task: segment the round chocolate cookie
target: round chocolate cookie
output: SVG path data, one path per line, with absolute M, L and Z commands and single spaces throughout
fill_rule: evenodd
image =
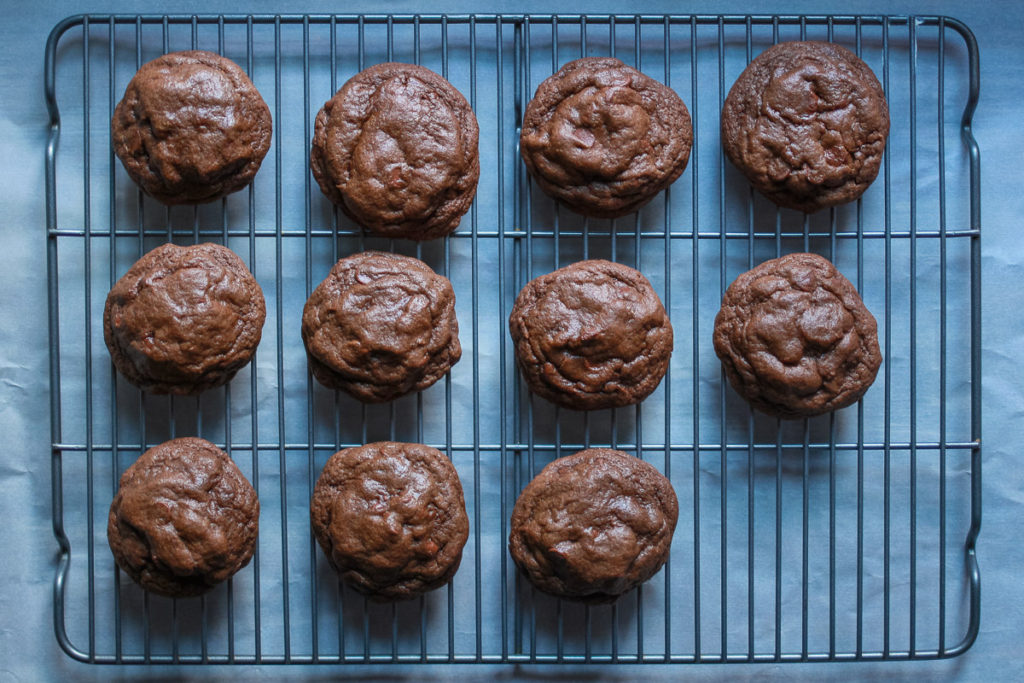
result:
M 123 98 L 116 107 L 111 124 L 112 147 L 131 178 L 148 194 L 168 205 L 209 202 L 247 186 L 258 171 L 271 143 L 272 125 L 270 110 L 251 81 L 236 63 L 214 53 L 194 50 L 166 54 L 143 65 L 129 83 Z
M 107 533 L 109 545 L 118 566 L 147 591 L 171 597 L 186 597 L 200 595 L 233 575 L 249 562 L 256 548 L 260 505 L 253 487 L 226 453 L 204 439 L 191 437 L 171 440 L 147 450 L 124 472 L 109 511 Z
M 195 394 L 226 383 L 252 359 L 260 339 L 265 316 L 265 304 L 261 288 L 240 258 L 226 247 L 210 243 L 184 247 L 169 243 L 157 247 L 140 258 L 114 286 L 107 296 L 103 317 L 105 341 L 116 369 L 135 385 L 152 393 Z
M 836 44 L 810 41 L 780 43 L 764 51 L 750 63 L 733 85 L 725 101 L 721 117 L 722 144 L 729 159 L 758 191 L 776 204 L 809 213 L 858 199 L 877 176 L 889 129 L 889 112 L 883 89 L 871 69 L 850 50 Z
M 441 237 L 454 231 L 473 201 L 479 176 L 478 131 L 477 119 L 462 94 L 441 76 L 426 68 L 412 64 L 382 63 L 355 74 L 322 108 L 316 118 L 310 161 L 311 169 L 323 193 L 356 223 L 386 237 L 426 240 Z
M 673 346 L 673 332 L 667 313 L 648 280 L 634 268 L 603 260 L 588 260 L 575 263 L 531 280 L 519 293 L 510 315 L 509 323 L 518 365 L 531 391 L 563 407 L 581 410 L 609 408 L 638 403 L 654 391 L 667 371 Z
M 378 442 L 339 451 L 330 457 L 316 483 L 311 503 L 311 523 L 314 534 L 330 563 L 353 588 L 378 600 L 400 600 L 413 598 L 448 583 L 458 570 L 469 527 L 461 484 L 454 466 L 441 452 L 420 443 Z
M 513 560 L 537 589 L 557 596 L 592 603 L 610 602 L 653 576 L 667 561 L 678 514 L 677 498 L 670 482 L 650 464 L 617 450 L 595 448 L 557 459 L 546 466 L 523 490 L 516 502 L 512 513 L 509 547 Z
M 825 258 L 811 253 L 794 253 L 765 262 L 738 277 L 727 289 L 715 320 L 713 340 L 716 353 L 733 388 L 757 410 L 783 418 L 807 417 L 830 412 L 857 402 L 873 382 L 882 361 L 875 318 L 868 311 L 853 285 Z
M 614 58 L 588 57 L 570 62 L 540 84 L 533 99 L 527 105 L 520 138 L 520 152 L 528 170 L 543 191 L 577 212 L 588 216 L 612 218 L 635 212 L 678 178 L 685 169 L 694 139 L 688 109 L 672 89 Z
M 409 393 L 426 389 L 446 374 L 461 357 L 454 293 L 450 281 L 416 258 L 377 251 L 367 251 L 340 259 L 308 299 L 303 310 L 301 331 L 311 371 L 318 381 L 330 388 L 343 390 L 365 403 L 388 402 Z

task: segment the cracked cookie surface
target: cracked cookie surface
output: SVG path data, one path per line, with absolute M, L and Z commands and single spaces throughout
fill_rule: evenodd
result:
M 337 452 L 329 458 L 316 484 L 311 502 L 311 523 L 314 534 L 330 563 L 353 588 L 376 599 L 401 600 L 413 598 L 448 583 L 457 571 L 468 534 L 468 523 L 461 484 L 454 466 L 440 451 L 421 444 L 389 442 L 378 442 Z
M 368 251 L 343 258 L 337 262 L 323 282 L 314 290 L 304 306 L 301 331 L 311 370 L 318 381 L 330 388 L 340 389 L 365 402 L 384 402 L 432 386 L 461 358 L 453 288 L 449 280 L 418 259 L 384 252 Z
M 143 65 L 129 83 L 111 119 L 112 147 L 131 178 L 148 194 L 168 205 L 209 202 L 245 187 L 256 174 L 270 146 L 272 129 L 270 110 L 251 81 L 237 64 L 214 53 L 194 50 L 166 54 Z
M 532 392 L 564 407 L 585 410 L 616 407 L 638 403 L 654 391 L 667 371 L 673 346 L 673 332 L 667 313 L 648 280 L 634 268 L 603 260 L 588 260 L 575 263 L 531 280 L 519 293 L 510 315 L 509 324 L 518 366 Z
M 208 441 L 198 438 L 179 438 L 161 444 L 146 451 L 124 472 L 109 511 L 107 533 L 109 546 L 119 567 L 146 590 L 170 597 L 186 597 L 200 595 L 233 575 L 249 562 L 256 547 L 259 517 L 259 503 L 255 490 L 228 455 Z
M 543 191 L 579 213 L 590 216 L 613 218 L 634 212 L 678 178 L 686 167 L 693 139 L 690 116 L 682 100 L 670 88 L 614 58 L 590 57 L 570 62 L 540 84 L 533 99 L 527 105 L 520 138 L 520 152 L 528 170 Z
M 815 254 L 797 253 L 767 261 L 738 277 L 727 289 L 714 325 L 713 345 L 733 388 L 759 411 L 785 418 L 807 417 L 830 412 L 855 403 L 870 388 L 882 361 L 877 338 L 877 323 L 852 284 L 826 259 Z
M 722 144 L 729 159 L 758 191 L 776 204 L 809 213 L 855 200 L 862 195 L 878 174 L 890 126 L 888 108 L 883 89 L 871 69 L 849 49 L 831 43 L 810 41 L 780 43 L 759 54 L 739 76 L 726 98 L 721 115 Z
M 260 341 L 265 317 L 265 303 L 261 288 L 241 259 L 226 247 L 210 243 L 184 247 L 169 243 L 157 247 L 140 258 L 117 282 L 107 296 L 103 317 L 105 341 L 116 369 L 135 385 L 154 393 L 195 394 L 226 383 L 251 360 Z
M 515 563 L 538 589 L 557 596 L 590 603 L 610 602 L 653 576 L 667 560 L 678 515 L 678 502 L 670 482 L 650 464 L 619 451 L 608 449 L 589 449 L 552 461 L 526 486 L 515 503 L 512 515 L 509 548 Z
M 376 65 L 354 75 L 323 107 L 316 116 L 310 161 L 311 169 L 323 193 L 356 223 L 383 236 L 424 240 L 441 237 L 454 231 L 473 201 L 479 176 L 478 127 L 475 115 L 461 93 L 439 74 L 418 65 L 391 62 Z

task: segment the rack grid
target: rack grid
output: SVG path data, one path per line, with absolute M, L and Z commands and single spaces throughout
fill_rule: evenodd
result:
M 948 16 L 473 15 L 75 16 L 56 24 L 46 46 L 45 87 L 51 119 L 46 164 L 53 522 L 60 549 L 54 584 L 54 627 L 67 655 L 91 663 L 615 662 L 654 663 L 932 659 L 960 655 L 974 643 L 980 619 L 980 576 L 974 548 L 981 522 L 980 157 L 970 128 L 979 88 L 978 47 L 968 27 Z M 466 95 L 480 120 L 482 172 L 476 201 L 457 232 L 421 245 L 366 235 L 322 199 L 307 170 L 311 123 L 318 107 L 354 72 L 384 60 L 418 62 L 446 76 Z M 855 49 L 878 74 L 890 102 L 892 128 L 880 178 L 857 203 L 809 216 L 773 207 L 722 160 L 717 113 L 733 78 L 766 45 L 793 39 L 831 40 Z M 803 249 L 828 256 L 851 278 L 878 319 L 885 365 L 860 404 L 827 417 L 783 422 L 754 413 L 728 388 L 710 344 L 711 323 L 727 283 L 760 260 Z M 533 186 L 518 160 L 518 123 L 534 88 L 564 62 L 582 55 L 614 55 L 678 90 L 694 117 L 695 145 L 685 175 L 636 215 L 614 221 L 585 219 L 560 209 Z M 583 606 L 539 594 L 517 575 L 505 548 L 512 503 L 529 478 L 554 457 L 589 446 L 619 447 L 650 461 L 674 482 L 681 512 L 669 563 L 653 580 L 611 606 Z M 430 443 L 452 457 L 464 485 L 472 533 L 454 584 L 410 603 L 376 605 L 341 585 L 317 549 L 308 526 L 308 497 L 325 458 L 340 448 L 386 438 Z M 626 262 L 647 274 L 670 312 L 677 336 L 672 365 L 660 388 L 641 406 L 589 413 L 560 410 L 530 396 L 517 376 L 505 320 L 517 291 L 530 278 L 583 257 Z M 218 241 L 241 254 L 267 293 L 268 316 L 257 358 L 227 386 L 190 399 L 145 395 L 115 375 L 103 344 L 101 318 L 105 292 L 138 256 L 163 242 Z M 164 52 L 199 47 L 230 56 L 248 72 L 274 112 L 273 146 L 252 186 L 211 205 L 167 209 L 137 191 L 115 160 L 108 139 L 112 109 L 138 66 Z M 338 257 L 368 247 L 417 255 L 454 282 L 465 356 L 443 383 L 385 406 L 367 406 L 318 386 L 307 373 L 297 322 L 303 300 Z M 262 503 L 260 546 L 250 566 L 207 596 L 183 601 L 152 597 L 122 577 L 105 548 L 106 512 L 120 474 L 144 448 L 177 435 L 202 435 L 226 449 L 256 486 Z

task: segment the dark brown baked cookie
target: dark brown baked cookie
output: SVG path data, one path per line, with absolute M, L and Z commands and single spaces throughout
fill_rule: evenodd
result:
M 260 339 L 265 316 L 265 304 L 261 288 L 240 258 L 226 247 L 210 243 L 184 247 L 168 243 L 155 248 L 137 261 L 109 292 L 104 309 L 104 337 L 115 367 L 132 383 L 154 393 L 195 394 L 226 383 L 252 359 Z
M 683 102 L 673 90 L 614 58 L 590 57 L 570 62 L 540 84 L 533 99 L 527 105 L 520 138 L 520 152 L 528 170 L 543 191 L 577 212 L 588 216 L 614 218 L 634 212 L 678 178 L 686 167 L 693 139 L 690 115 Z
M 575 263 L 531 280 L 519 293 L 510 315 L 509 323 L 518 365 L 527 384 L 533 392 L 561 406 L 581 410 L 608 408 L 638 403 L 654 391 L 667 371 L 673 346 L 673 332 L 667 313 L 648 280 L 634 268 L 603 260 L 588 260 Z
M 204 439 L 191 437 L 171 440 L 147 450 L 124 472 L 109 511 L 107 533 L 109 545 L 118 566 L 147 591 L 171 597 L 184 597 L 200 595 L 233 575 L 250 561 L 257 543 L 260 505 L 253 487 L 226 453 Z
M 416 258 L 377 251 L 367 251 L 340 259 L 305 303 L 301 331 L 311 371 L 318 381 L 330 388 L 343 390 L 362 401 L 372 403 L 389 401 L 409 393 L 426 389 L 446 374 L 461 357 L 454 293 L 450 281 Z
M 272 121 L 269 109 L 252 82 L 236 63 L 214 53 L 194 50 L 166 54 L 143 65 L 129 83 L 123 98 L 116 107 L 111 124 L 112 147 L 131 178 L 148 194 L 168 205 L 209 202 L 247 186 L 258 171 L 271 143 Z
M 311 169 L 323 193 L 356 223 L 384 236 L 426 241 L 454 232 L 473 201 L 479 176 L 478 131 L 477 119 L 462 94 L 441 76 L 424 67 L 401 63 L 381 63 L 356 74 L 323 106 L 316 118 L 310 161 Z
M 420 443 L 378 442 L 337 452 L 329 458 L 315 486 L 311 504 L 311 523 L 314 534 L 330 563 L 347 583 L 357 590 L 378 600 L 400 600 L 413 598 L 448 583 L 457 571 L 468 534 L 468 523 L 461 484 L 453 464 L 440 452 Z
M 650 464 L 617 450 L 589 449 L 552 461 L 525 487 L 516 502 L 512 513 L 509 547 L 513 560 L 539 590 L 558 596 L 591 603 L 609 602 L 654 576 L 667 560 L 678 514 L 677 498 L 670 482 Z
M 857 402 L 873 382 L 882 360 L 877 338 L 877 324 L 852 284 L 826 259 L 815 254 L 795 253 L 765 262 L 738 277 L 727 289 L 714 325 L 713 345 L 732 387 L 758 410 L 784 418 L 806 417 L 831 412 Z
M 724 103 L 721 118 L 721 134 L 725 154 L 759 192 L 778 205 L 810 213 L 857 199 L 877 176 L 889 129 L 889 113 L 884 91 L 870 68 L 850 50 L 830 42 L 784 42 L 769 48 L 754 59 L 734 83 Z

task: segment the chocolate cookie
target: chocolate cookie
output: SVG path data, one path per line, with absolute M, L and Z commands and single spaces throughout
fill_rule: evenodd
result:
M 103 317 L 105 341 L 116 369 L 135 385 L 154 393 L 195 394 L 226 383 L 252 359 L 260 339 L 265 316 L 265 304 L 261 288 L 240 258 L 226 247 L 210 243 L 184 247 L 168 243 L 158 247 L 141 257 L 114 286 L 107 296 Z
M 426 389 L 446 374 L 461 356 L 454 292 L 449 280 L 418 259 L 391 253 L 368 251 L 340 259 L 305 303 L 301 331 L 311 371 L 318 381 L 330 388 L 343 390 L 362 401 L 372 403 L 389 401 L 409 393 Z
M 520 138 L 520 152 L 528 170 L 545 193 L 567 205 L 572 210 L 588 216 L 613 218 L 634 212 L 678 178 L 686 167 L 693 140 L 691 121 L 687 108 L 672 89 L 613 58 L 588 57 L 572 61 L 540 84 L 533 99 L 527 105 Z
M 463 547 L 468 537 L 468 522 L 461 485 L 455 468 L 441 452 L 422 444 L 387 442 L 378 442 L 337 452 L 329 458 L 315 486 L 311 504 L 311 523 L 314 534 L 330 563 L 347 583 L 357 590 L 379 600 L 400 600 L 413 598 L 448 583 L 459 568 Z
M 876 320 L 864 305 L 854 286 L 826 259 L 815 254 L 795 253 L 765 262 L 738 277 L 727 289 L 714 325 L 713 345 L 732 387 L 758 410 L 784 418 L 806 417 L 831 412 L 857 402 L 873 382 L 882 360 L 878 343 Z
M 783 42 L 765 50 L 750 63 L 733 85 L 725 101 L 721 117 L 721 133 L 724 150 L 731 161 L 758 191 L 776 204 L 809 213 L 858 199 L 877 176 L 889 129 L 889 113 L 884 91 L 870 68 L 850 50 L 830 42 Z
M 561 406 L 581 410 L 608 408 L 638 403 L 654 391 L 667 371 L 673 346 L 673 332 L 667 313 L 648 280 L 639 272 L 627 266 L 603 260 L 588 260 L 575 263 L 534 279 L 521 290 L 511 312 L 509 323 L 518 365 L 527 384 L 533 392 Z
M 357 224 L 388 237 L 428 240 L 454 232 L 473 201 L 479 176 L 478 125 L 474 113 L 460 92 L 441 76 L 421 66 L 399 63 L 382 63 L 357 73 L 325 104 L 316 117 L 310 162 L 313 174 L 324 194 Z
M 512 514 L 509 547 L 513 560 L 539 590 L 558 596 L 591 603 L 609 602 L 654 576 L 667 560 L 678 514 L 677 498 L 670 482 L 650 464 L 617 450 L 589 449 L 552 461 L 525 487 L 516 502 Z
M 237 64 L 214 53 L 194 50 L 166 54 L 143 65 L 129 83 L 123 98 L 116 107 L 111 124 L 112 147 L 131 178 L 148 194 L 168 205 L 209 202 L 247 186 L 258 170 L 271 142 L 272 124 L 270 111 L 254 85 Z
M 192 437 L 171 440 L 147 450 L 122 475 L 119 488 L 110 507 L 107 530 L 108 542 L 118 566 L 147 591 L 171 597 L 184 597 L 200 595 L 233 575 L 249 562 L 256 548 L 260 507 L 255 490 L 228 455 L 206 440 Z

